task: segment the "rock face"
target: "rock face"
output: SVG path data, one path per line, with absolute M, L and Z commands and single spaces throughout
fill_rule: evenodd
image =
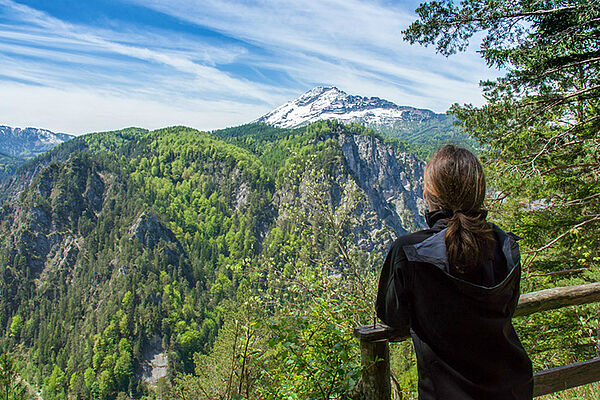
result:
M 412 155 L 405 153 L 396 153 L 391 147 L 375 137 L 360 135 L 339 135 L 337 139 L 344 154 L 348 166 L 356 178 L 356 182 L 365 193 L 379 220 L 381 220 L 398 234 L 425 228 L 425 222 L 423 216 L 425 208 L 422 189 L 424 163 Z
M 119 184 L 114 175 L 95 170 L 86 158 L 76 157 L 62 165 L 56 164 L 40 167 L 40 171 L 31 179 L 26 195 L 22 195 L 6 203 L 4 216 L 12 225 L 11 233 L 5 239 L 10 247 L 16 249 L 21 248 L 26 257 L 24 261 L 32 276 L 43 280 L 49 275 L 56 275 L 57 271 L 72 272 L 80 249 L 80 244 L 90 227 L 96 222 L 98 214 L 105 206 L 104 201 L 108 192 L 112 191 L 114 186 Z
M 74 136 L 62 133 L 55 133 L 48 130 L 35 128 L 12 128 L 8 126 L 0 125 L 0 152 L 8 156 L 26 159 L 34 157 L 49 150 L 58 145 L 73 138 Z
M 131 227 L 129 231 L 132 238 L 138 239 L 140 243 L 149 248 L 154 248 L 161 241 L 168 243 L 174 243 L 177 241 L 174 234 L 161 223 L 155 215 L 149 212 L 143 212 Z
M 179 254 L 183 254 L 183 248 L 171 230 L 164 226 L 155 215 L 149 212 L 143 212 L 134 223 L 129 230 L 132 239 L 137 239 L 145 248 L 153 249 L 162 243 L 165 247 L 164 252 L 171 264 L 175 264 L 178 260 Z
M 256 121 L 283 128 L 289 128 L 303 126 L 319 120 L 335 119 L 343 123 L 354 122 L 372 126 L 391 126 L 400 121 L 424 121 L 440 116 L 432 111 L 405 106 L 400 106 L 386 100 L 375 97 L 366 97 L 350 95 L 334 87 L 316 87 L 294 100 L 282 105 L 271 112 L 261 117 Z
M 292 166 L 294 172 L 297 176 L 297 187 L 285 185 L 278 189 L 275 202 L 278 209 L 278 224 L 283 224 L 288 217 L 286 205 L 292 205 L 303 209 L 308 221 L 319 229 L 329 229 L 330 233 L 350 238 L 359 249 L 383 254 L 393 239 L 397 236 L 427 227 L 424 216 L 426 206 L 422 196 L 422 187 L 424 163 L 412 155 L 398 152 L 377 137 L 358 134 L 350 134 L 342 132 L 321 138 L 320 142 L 335 142 L 330 151 L 338 151 L 335 158 L 327 157 L 330 161 L 328 165 L 323 165 L 317 154 L 314 163 L 302 166 Z
M 168 356 L 162 345 L 162 340 L 158 335 L 154 335 L 147 345 L 143 355 L 143 363 L 141 367 L 142 371 L 142 379 L 152 385 L 156 385 L 161 378 L 165 378 L 167 376 L 168 360 Z

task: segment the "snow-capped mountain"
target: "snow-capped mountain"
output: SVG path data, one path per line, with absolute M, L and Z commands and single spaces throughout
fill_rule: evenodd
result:
M 316 87 L 297 98 L 281 106 L 259 118 L 256 122 L 262 122 L 282 128 L 291 128 L 306 125 L 321 119 L 336 119 L 342 122 L 354 122 L 372 126 L 391 126 L 398 122 L 404 121 L 419 122 L 428 120 L 437 116 L 433 111 L 406 106 L 400 106 L 386 100 L 375 97 L 366 97 L 350 95 L 334 87 Z
M 31 128 L 12 128 L 8 126 L 0 125 L 0 153 L 13 157 L 24 159 L 30 158 L 49 150 L 58 145 L 73 138 L 74 136 L 62 133 L 55 133 L 45 129 Z

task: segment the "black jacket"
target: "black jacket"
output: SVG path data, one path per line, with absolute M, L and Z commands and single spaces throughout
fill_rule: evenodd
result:
M 463 400 L 532 399 L 532 369 L 531 362 L 520 342 L 510 321 L 518 303 L 520 276 L 520 254 L 515 238 L 492 224 L 497 244 L 493 257 L 474 274 L 461 276 L 451 272 L 447 258 L 444 238 L 448 215 L 438 212 L 428 215 L 428 223 L 431 228 L 398 238 L 393 244 L 385 261 L 379 283 L 376 307 L 378 317 L 391 327 L 405 327 L 409 324 L 417 358 L 419 399 Z

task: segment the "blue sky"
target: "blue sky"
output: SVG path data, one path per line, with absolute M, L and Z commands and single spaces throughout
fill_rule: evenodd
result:
M 139 126 L 152 129 L 173 125 L 185 125 L 205 130 L 237 125 L 251 121 L 281 104 L 318 85 L 333 85 L 351 94 L 381 97 L 402 105 L 410 105 L 444 112 L 453 102 L 482 104 L 478 81 L 495 77 L 498 71 L 489 70 L 473 50 L 448 58 L 435 54 L 433 49 L 410 45 L 402 41 L 400 32 L 415 18 L 416 1 L 350 0 L 277 0 L 237 1 L 200 0 L 0 0 L 0 124 L 18 127 L 33 126 L 74 134 Z

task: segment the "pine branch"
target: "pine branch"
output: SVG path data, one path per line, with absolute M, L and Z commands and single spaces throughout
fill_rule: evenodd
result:
M 597 215 L 592 218 L 582 222 L 574 226 L 538 249 L 524 252 L 526 254 L 533 254 L 535 255 L 544 250 L 549 248 L 557 242 L 571 233 L 575 230 L 596 221 L 600 221 L 600 215 Z
M 599 167 L 600 163 L 580 163 L 578 164 L 574 164 L 562 165 L 551 168 L 540 173 L 541 176 L 548 175 L 548 174 L 557 170 L 562 170 L 572 168 L 578 168 L 595 167 Z
M 556 271 L 554 271 L 546 273 L 530 274 L 524 277 L 524 279 L 527 279 L 533 277 L 541 277 L 557 275 L 568 274 L 576 273 L 586 271 L 590 268 L 577 268 L 575 269 L 571 269 Z
M 600 193 L 598 193 L 581 199 L 577 199 L 569 201 L 563 204 L 563 206 L 581 205 L 586 203 L 588 201 L 596 198 L 600 196 Z
M 452 26 L 465 24 L 475 22 L 487 22 L 491 20 L 504 19 L 522 18 L 536 16 L 543 16 L 568 11 L 572 11 L 580 9 L 586 7 L 582 5 L 576 5 L 574 6 L 568 6 L 554 9 L 546 10 L 538 10 L 526 12 L 509 13 L 502 15 L 495 15 L 488 17 L 477 17 L 463 18 L 450 23 L 446 26 Z M 459 18 L 461 17 L 457 14 L 454 16 Z

